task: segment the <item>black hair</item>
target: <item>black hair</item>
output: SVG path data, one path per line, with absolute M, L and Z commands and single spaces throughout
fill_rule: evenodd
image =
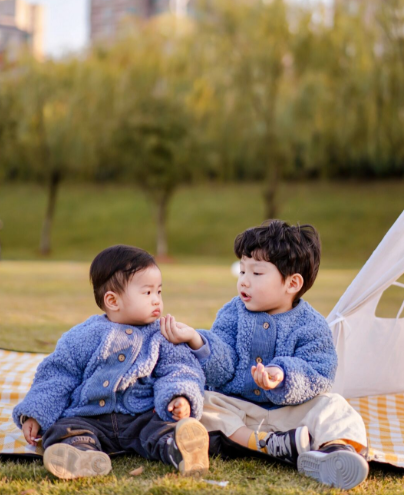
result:
M 142 249 L 133 246 L 123 245 L 116 245 L 105 249 L 98 254 L 94 259 L 90 267 L 90 280 L 93 286 L 95 301 L 100 308 L 104 310 L 104 296 L 106 292 L 111 291 L 121 294 L 134 274 L 151 266 L 157 266 L 154 257 Z
M 288 276 L 298 273 L 303 277 L 303 286 L 295 298 L 296 302 L 305 292 L 311 288 L 318 274 L 321 254 L 321 245 L 318 231 L 310 224 L 294 226 L 280 220 L 268 220 L 258 227 L 248 229 L 236 237 L 234 245 L 234 251 L 239 260 L 244 256 L 262 261 L 270 262 L 276 266 L 284 281 Z

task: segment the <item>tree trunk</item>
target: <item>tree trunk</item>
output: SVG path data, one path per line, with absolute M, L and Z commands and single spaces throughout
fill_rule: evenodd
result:
M 40 247 L 40 253 L 43 255 L 48 255 L 51 250 L 51 232 L 55 209 L 56 204 L 56 200 L 58 189 L 61 179 L 61 175 L 59 171 L 53 171 L 51 175 L 49 183 L 48 196 L 48 200 L 47 207 L 42 229 Z
M 169 200 L 171 196 L 171 192 L 165 191 L 157 197 L 156 205 L 157 207 L 156 215 L 157 227 L 157 231 L 156 242 L 157 240 L 156 252 L 158 257 L 166 257 L 168 254 L 167 229 L 166 227 L 168 206 Z
M 268 137 L 268 150 L 267 171 L 265 179 L 263 194 L 264 202 L 264 213 L 265 219 L 275 219 L 278 213 L 278 207 L 277 196 L 281 174 L 281 165 L 284 160 L 280 151 L 278 143 L 276 141 L 276 137 L 271 134 Z

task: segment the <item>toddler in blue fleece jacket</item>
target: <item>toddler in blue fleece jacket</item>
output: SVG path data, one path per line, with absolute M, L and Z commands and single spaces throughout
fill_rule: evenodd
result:
M 237 286 L 239 295 L 221 309 L 210 331 L 195 330 L 169 316 L 161 321 L 161 330 L 164 336 L 173 343 L 187 343 L 199 359 L 206 376 L 208 390 L 205 394 L 204 409 L 201 421 L 209 432 L 220 430 L 233 441 L 251 449 L 259 450 L 298 467 L 299 471 L 324 483 L 348 489 L 362 482 L 368 475 L 368 464 L 359 452 L 365 451 L 367 441 L 365 427 L 359 414 L 339 395 L 327 393 L 331 388 L 337 365 L 337 358 L 330 330 L 324 318 L 300 297 L 313 285 L 318 272 L 320 260 L 320 243 L 317 231 L 311 225 L 291 226 L 277 219 L 239 234 L 235 241 L 235 252 L 240 261 L 240 273 Z
M 14 421 L 21 427 L 28 443 L 35 445 L 41 435 L 44 449 L 44 464 L 49 471 L 60 478 L 67 479 L 106 474 L 112 469 L 109 454 L 121 452 L 136 453 L 148 459 L 159 460 L 173 465 L 184 474 L 200 473 L 208 469 L 208 433 L 198 420 L 201 416 L 203 405 L 204 374 L 198 361 L 187 345 L 175 346 L 167 341 L 160 333 L 159 319 L 163 310 L 161 272 L 150 254 L 136 247 L 117 245 L 102 251 L 92 262 L 90 272 L 96 303 L 106 314 L 93 316 L 64 334 L 57 344 L 55 351 L 39 365 L 30 391 L 13 412 Z

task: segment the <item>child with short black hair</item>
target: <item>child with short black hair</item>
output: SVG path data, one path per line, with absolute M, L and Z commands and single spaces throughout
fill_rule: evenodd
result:
M 220 430 L 233 441 L 251 449 L 259 450 L 296 466 L 303 473 L 327 484 L 349 489 L 366 479 L 368 472 L 368 463 L 358 452 L 364 451 L 367 444 L 365 426 L 360 416 L 340 395 L 327 393 L 331 389 L 337 366 L 337 357 L 330 330 L 324 318 L 300 297 L 314 284 L 320 264 L 320 241 L 316 230 L 311 225 L 291 226 L 277 219 L 257 227 L 249 229 L 236 237 L 234 248 L 240 263 L 240 273 L 237 285 L 239 295 L 221 308 L 210 331 L 197 330 L 177 322 L 169 315 L 161 321 L 161 332 L 173 343 L 187 343 L 199 359 L 206 376 L 208 390 L 205 394 L 204 412 L 201 421 L 209 431 Z
M 202 368 L 187 346 L 174 346 L 161 336 L 158 320 L 163 310 L 161 273 L 153 257 L 144 250 L 132 246 L 118 245 L 104 250 L 96 256 L 89 270 L 97 304 L 106 314 L 93 316 L 64 334 L 58 342 L 55 351 L 39 365 L 31 388 L 23 401 L 13 410 L 13 419 L 22 430 L 28 443 L 34 446 L 42 434 L 45 467 L 57 477 L 66 479 L 107 474 L 111 469 L 110 453 L 136 453 L 148 459 L 161 461 L 174 466 L 183 474 L 200 473 L 208 469 L 208 433 L 198 420 L 202 414 L 204 379 Z

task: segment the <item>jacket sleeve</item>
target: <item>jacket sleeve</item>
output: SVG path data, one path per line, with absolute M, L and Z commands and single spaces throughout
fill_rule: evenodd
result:
M 74 358 L 74 352 L 69 345 L 69 337 L 67 332 L 58 342 L 55 351 L 44 359 L 40 364 L 37 369 L 33 383 L 29 391 L 21 403 L 16 406 L 13 411 L 13 419 L 17 426 L 21 429 L 20 418 L 23 415 L 36 419 L 44 432 L 46 430 L 57 421 L 68 405 L 72 391 L 81 383 L 82 377 L 82 371 Z
M 283 369 L 285 376 L 284 380 L 280 386 L 272 390 L 265 391 L 269 400 L 278 405 L 296 405 L 307 401 L 322 393 L 330 390 L 335 376 L 337 365 L 337 355 L 333 343 L 331 333 L 326 322 L 315 326 L 303 327 L 299 330 L 299 337 L 296 344 L 294 356 L 277 356 L 268 365 L 277 365 Z
M 208 341 L 210 351 L 208 356 L 201 360 L 201 364 L 206 377 L 207 386 L 212 387 L 222 387 L 233 379 L 238 365 L 238 356 L 236 350 L 238 319 L 238 315 L 235 298 L 220 309 L 210 331 L 204 330 L 198 330 L 203 337 Z
M 154 398 L 156 411 L 161 418 L 166 421 L 172 421 L 172 413 L 167 410 L 168 406 L 172 399 L 179 396 L 187 398 L 191 406 L 191 416 L 199 420 L 202 415 L 203 405 L 203 394 L 205 382 L 205 378 L 201 367 L 198 361 L 193 355 L 187 345 L 184 344 L 174 345 L 162 338 L 158 363 L 154 370 L 153 375 L 156 379 L 154 386 Z

